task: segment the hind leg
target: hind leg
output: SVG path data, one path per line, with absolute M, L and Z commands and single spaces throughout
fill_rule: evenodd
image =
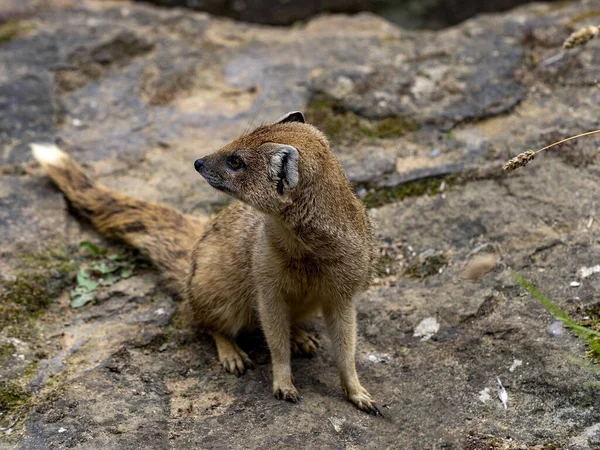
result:
M 296 326 L 292 326 L 291 331 L 291 350 L 293 355 L 300 356 L 306 356 L 310 357 L 315 356 L 320 345 L 318 339 L 303 329 Z
M 216 345 L 220 363 L 227 372 L 240 376 L 245 373 L 247 368 L 253 368 L 254 366 L 251 360 L 245 352 L 232 340 L 219 333 L 211 333 Z

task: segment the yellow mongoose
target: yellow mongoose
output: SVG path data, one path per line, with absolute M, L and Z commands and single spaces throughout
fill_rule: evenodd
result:
M 300 398 L 293 384 L 290 361 L 291 352 L 313 356 L 319 342 L 300 326 L 321 310 L 329 333 L 342 385 L 350 401 L 363 411 L 379 414 L 375 402 L 359 382 L 355 367 L 355 344 L 356 336 L 355 295 L 367 287 L 371 276 L 374 253 L 371 227 L 362 204 L 354 194 L 325 136 L 313 126 L 306 124 L 301 112 L 292 112 L 273 125 L 262 126 L 230 143 L 215 153 L 195 161 L 195 169 L 214 187 L 241 201 L 231 203 L 205 230 L 198 220 L 164 206 L 140 201 L 112 192 L 89 178 L 78 164 L 55 146 L 32 144 L 33 154 L 74 207 L 103 234 L 121 239 L 145 252 L 166 274 L 172 286 L 183 294 L 183 315 L 190 325 L 208 330 L 214 338 L 221 364 L 229 372 L 241 374 L 253 363 L 234 341 L 240 331 L 263 328 L 272 358 L 273 392 L 276 397 L 295 402 Z

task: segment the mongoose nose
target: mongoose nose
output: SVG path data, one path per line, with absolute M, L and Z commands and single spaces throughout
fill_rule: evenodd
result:
M 200 173 L 203 168 L 205 164 L 205 159 L 203 158 L 199 158 L 201 159 L 197 159 L 194 164 L 195 170 Z

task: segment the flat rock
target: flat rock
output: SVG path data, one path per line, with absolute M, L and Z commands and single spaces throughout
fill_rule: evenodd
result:
M 229 201 L 213 190 L 193 171 L 192 162 L 252 127 L 292 111 L 326 106 L 331 117 L 374 125 L 387 118 L 407 120 L 415 126 L 384 136 L 366 132 L 336 143 L 334 148 L 350 179 L 362 188 L 385 192 L 437 177 L 445 181 L 433 191 L 416 191 L 371 209 L 382 251 L 381 267 L 372 287 L 359 297 L 358 369 L 363 383 L 377 399 L 385 419 L 367 416 L 354 409 L 343 397 L 322 324 L 314 325 L 325 346 L 315 358 L 293 360 L 294 376 L 303 400 L 294 406 L 271 398 L 267 348 L 260 334 L 240 337 L 240 344 L 257 363 L 256 369 L 237 379 L 221 371 L 211 339 L 180 329 L 176 314 L 179 299 L 167 295 L 155 270 L 138 267 L 132 277 L 98 289 L 96 301 L 80 309 L 69 308 L 70 280 L 42 314 L 30 318 L 31 333 L 16 340 L 10 327 L 0 330 L 0 380 L 19 384 L 27 399 L 10 424 L 0 415 L 1 448 L 35 449 L 54 448 L 330 448 L 479 449 L 493 441 L 501 448 L 542 448 L 545 444 L 580 449 L 597 446 L 600 404 L 594 388 L 586 386 L 598 377 L 569 359 L 585 355 L 586 346 L 568 331 L 548 333 L 555 318 L 512 279 L 519 272 L 579 320 L 598 305 L 600 273 L 581 278 L 580 269 L 600 264 L 598 137 L 589 137 L 542 154 L 526 167 L 506 176 L 499 169 L 504 161 L 528 148 L 537 149 L 560 138 L 597 128 L 600 93 L 596 86 L 600 41 L 593 41 L 580 51 L 562 53 L 561 42 L 574 28 L 598 22 L 598 11 L 585 4 L 530 5 L 504 14 L 483 16 L 439 32 L 405 31 L 372 14 L 322 16 L 298 27 L 280 28 L 243 24 L 181 9 L 166 10 L 142 4 L 82 1 L 69 8 L 48 9 L 31 15 L 11 40 L 0 44 L 0 267 L 3 283 L 44 270 L 30 266 L 33 255 L 52 267 L 51 253 L 63 249 L 76 266 L 90 262 L 78 247 L 84 239 L 118 251 L 70 212 L 63 198 L 30 158 L 29 143 L 55 140 L 107 186 L 146 200 L 159 201 L 208 219 Z M 483 252 L 496 257 L 473 281 L 462 277 L 465 266 Z M 508 409 L 496 398 L 497 377 L 508 392 Z M 425 340 L 414 330 L 426 320 L 433 325 Z

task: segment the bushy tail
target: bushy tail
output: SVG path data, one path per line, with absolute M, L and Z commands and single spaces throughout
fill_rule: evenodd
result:
M 161 205 L 137 200 L 111 191 L 89 178 L 81 167 L 65 153 L 54 145 L 40 144 L 31 144 L 33 155 L 46 171 L 55 184 L 61 189 L 74 208 L 85 217 L 105 236 L 122 240 L 143 252 L 160 268 L 165 271 L 171 287 L 181 292 L 182 284 L 189 268 L 189 259 L 193 246 L 202 233 L 203 224 L 195 218 Z

